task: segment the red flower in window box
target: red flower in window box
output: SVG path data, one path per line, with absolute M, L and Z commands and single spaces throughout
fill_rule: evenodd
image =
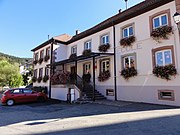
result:
M 88 50 L 84 50 L 82 54 L 85 56 L 91 55 L 91 49 L 86 49 Z
M 105 72 L 100 72 L 98 79 L 98 81 L 102 82 L 108 80 L 110 77 L 110 72 L 108 71 L 103 71 Z
M 38 62 L 39 62 L 40 65 L 43 61 L 43 58 L 40 58 Z
M 38 77 L 37 81 L 38 81 L 39 84 L 42 80 L 42 77 Z
M 137 70 L 133 67 L 129 67 L 131 68 L 128 67 L 126 68 L 124 68 L 121 72 L 121 76 L 125 77 L 123 78 L 127 80 L 132 77 L 137 76 Z
M 50 58 L 49 54 L 48 56 L 47 54 L 44 58 L 44 61 L 47 62 Z
M 108 52 L 106 51 L 110 48 L 110 44 L 108 43 L 106 44 L 100 45 L 98 49 L 100 52 Z
M 120 45 L 124 47 L 127 46 L 131 46 L 132 44 L 133 43 L 134 43 L 136 39 L 135 36 L 129 36 L 131 37 L 127 37 L 122 39 L 121 38 Z

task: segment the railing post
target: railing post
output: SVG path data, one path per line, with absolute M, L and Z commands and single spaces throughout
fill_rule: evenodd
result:
M 95 101 L 95 57 L 93 57 L 93 101 Z
M 77 87 L 77 61 L 75 61 L 75 83 Z

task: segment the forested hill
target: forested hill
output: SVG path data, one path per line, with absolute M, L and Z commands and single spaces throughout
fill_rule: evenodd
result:
M 5 59 L 7 60 L 11 63 L 16 63 L 23 64 L 27 61 L 25 60 L 29 60 L 32 58 L 21 58 L 13 56 L 6 54 L 0 52 L 0 60 Z

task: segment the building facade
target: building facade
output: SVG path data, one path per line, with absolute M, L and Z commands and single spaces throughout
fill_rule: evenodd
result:
M 65 42 L 61 42 L 57 48 L 55 55 L 56 59 L 54 63 L 46 63 L 52 70 L 53 78 L 51 84 L 51 93 L 54 98 L 66 100 L 67 98 L 67 94 L 73 94 L 75 99 L 80 98 L 83 94 L 94 99 L 103 99 L 102 96 L 106 97 L 107 99 L 150 103 L 180 106 L 180 83 L 179 85 L 180 79 L 179 75 L 180 69 L 180 51 L 179 32 L 175 23 L 174 24 L 173 15 L 179 10 L 178 1 L 172 0 L 146 0 L 120 13 L 85 31 L 74 36 Z M 89 80 L 84 84 L 84 78 Z M 75 81 L 71 83 L 74 76 Z M 70 74 L 70 79 L 66 78 Z M 37 68 L 41 69 L 39 64 Z M 60 79 L 64 78 L 65 82 Z M 60 80 L 57 80 L 58 76 Z

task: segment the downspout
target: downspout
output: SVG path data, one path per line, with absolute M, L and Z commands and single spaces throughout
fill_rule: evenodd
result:
M 50 64 L 51 65 L 52 65 L 53 61 L 53 47 L 54 39 L 52 37 L 51 47 L 51 51 Z M 49 99 L 51 99 L 51 79 L 49 79 Z M 51 75 L 53 71 L 53 67 L 51 66 L 50 69 L 50 75 Z
M 114 47 L 114 85 L 115 97 L 115 101 L 117 101 L 117 82 L 116 69 L 116 35 L 114 22 L 112 22 L 113 26 L 113 33 Z

